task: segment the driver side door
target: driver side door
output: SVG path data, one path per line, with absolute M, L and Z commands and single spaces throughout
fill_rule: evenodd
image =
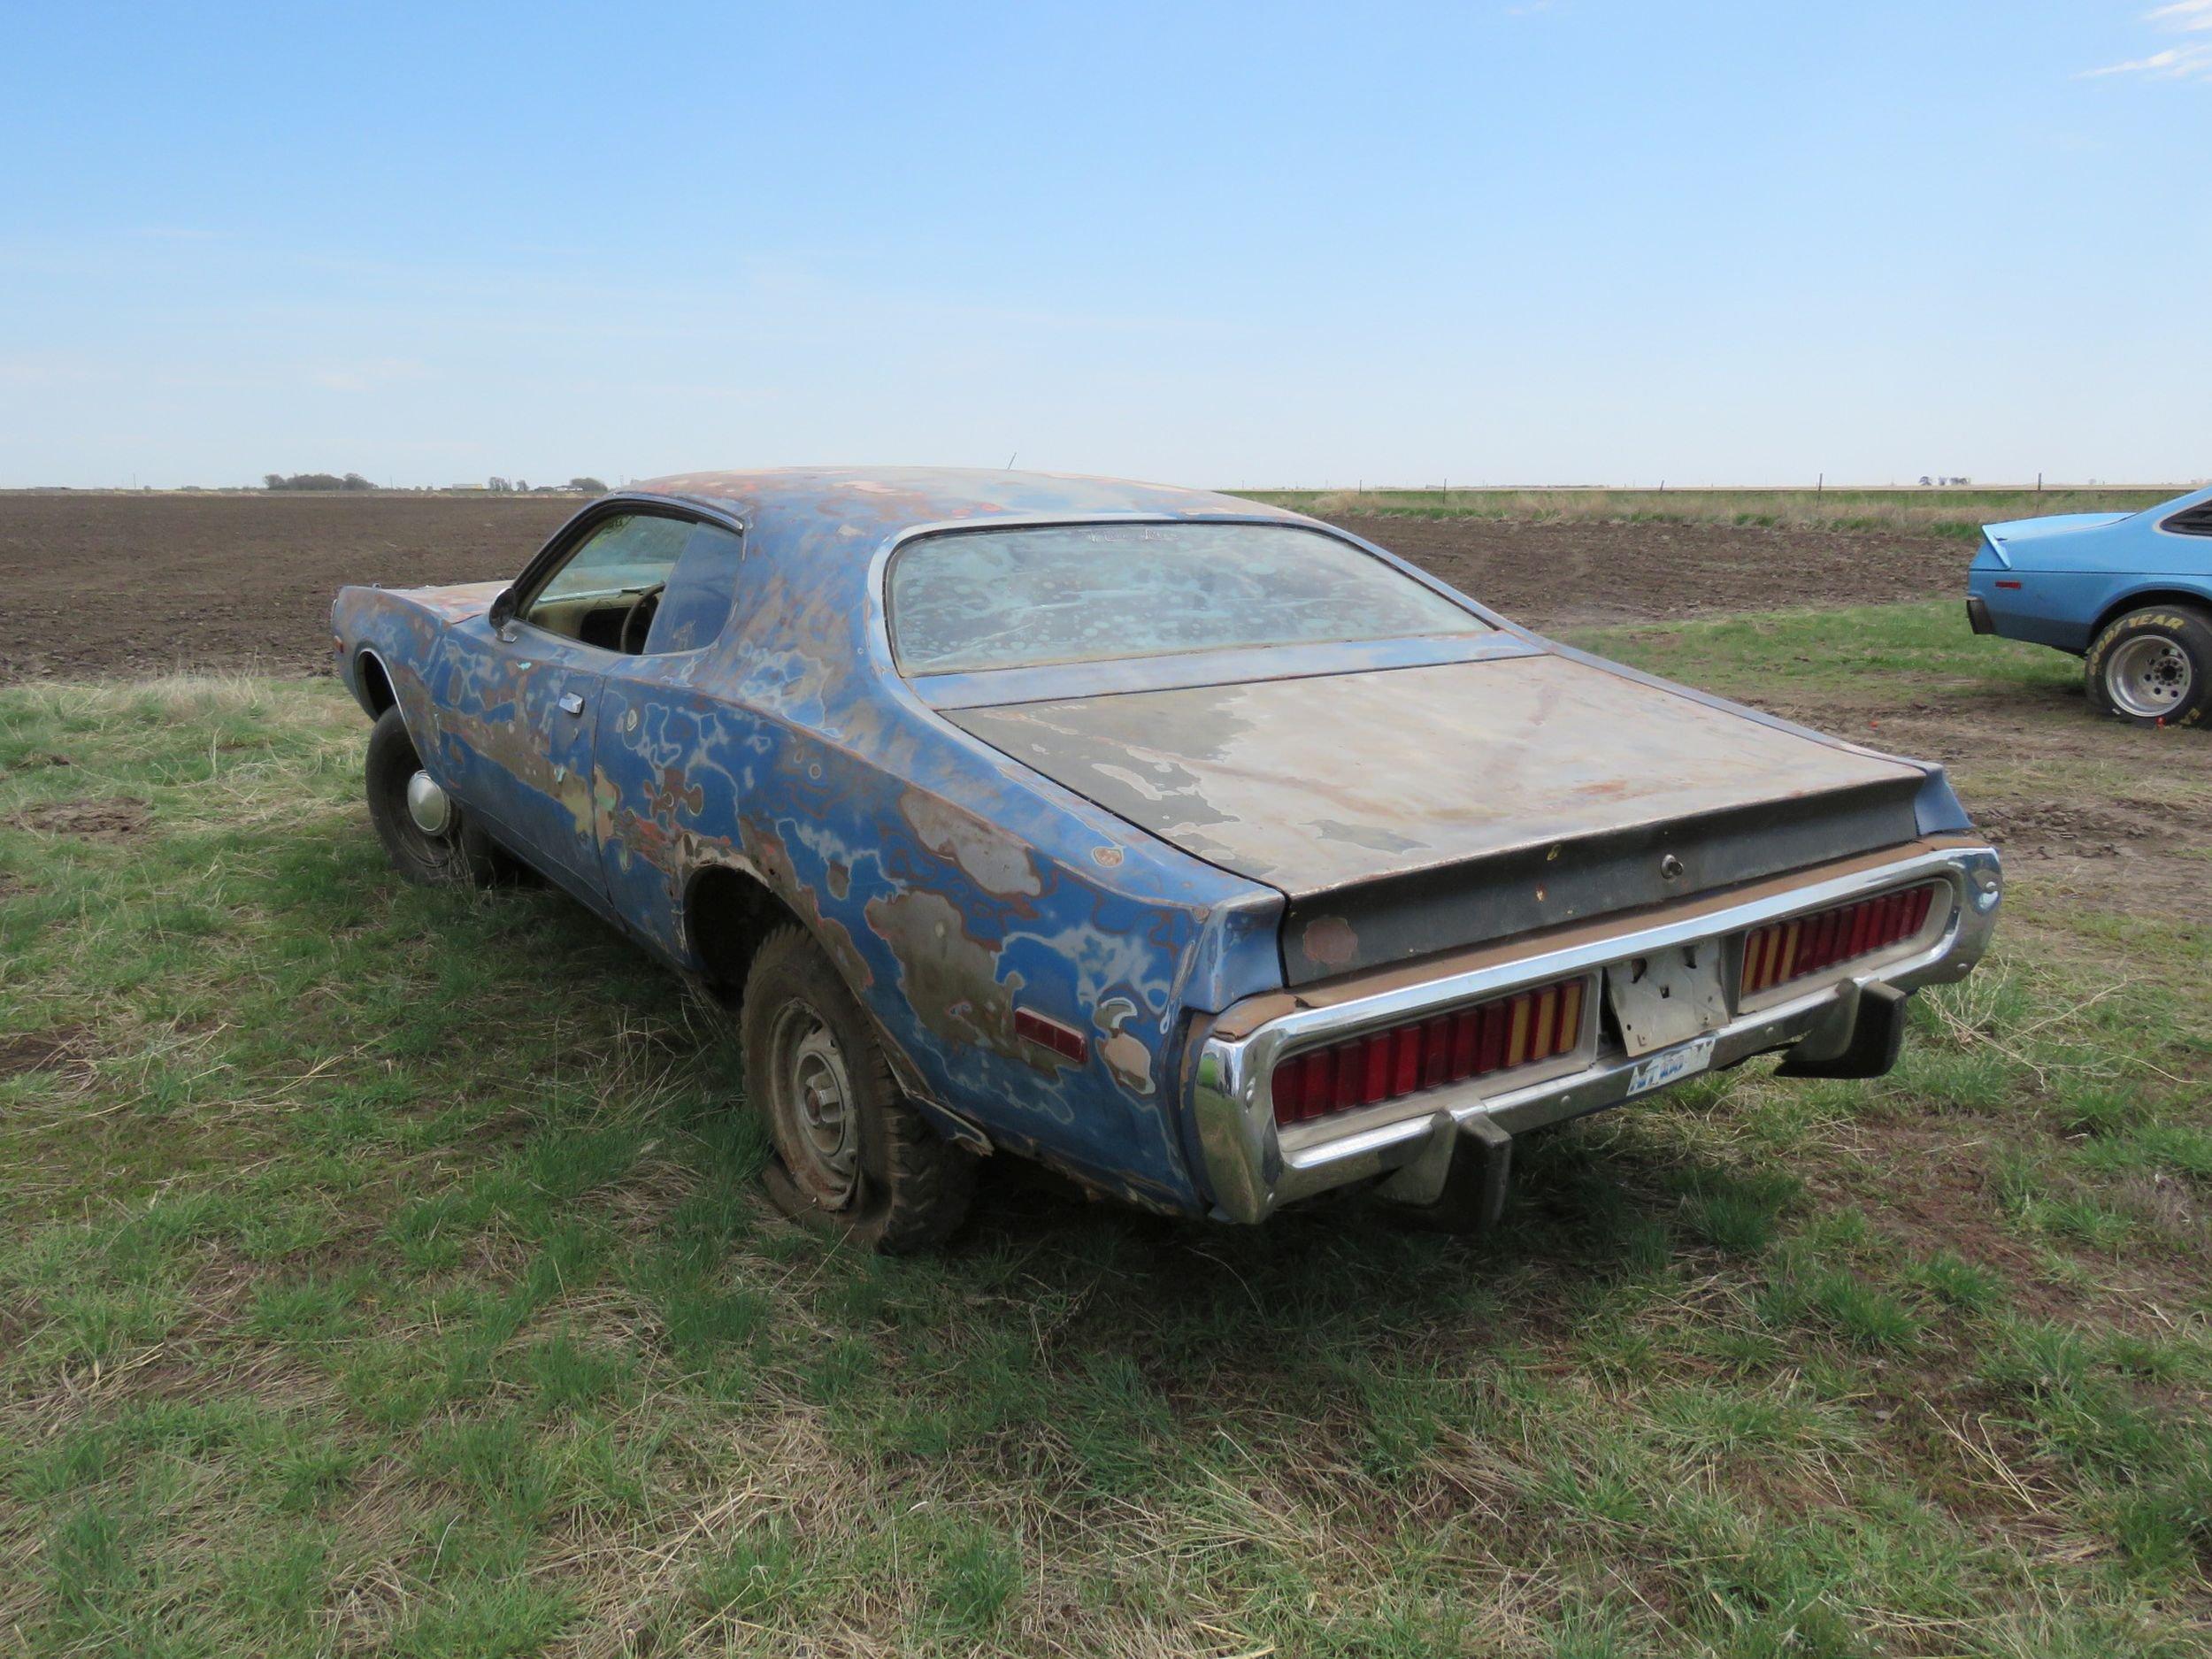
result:
M 608 671 L 652 618 L 655 602 L 690 527 L 681 520 L 647 512 L 618 511 L 595 516 L 549 547 L 490 615 L 457 624 L 445 634 L 432 681 L 440 747 L 450 789 L 503 842 L 534 867 L 603 912 L 608 907 L 593 812 L 593 737 Z

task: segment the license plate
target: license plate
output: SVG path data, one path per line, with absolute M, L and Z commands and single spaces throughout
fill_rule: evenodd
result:
M 1710 1064 L 1717 1038 L 1709 1034 L 1676 1048 L 1650 1056 L 1638 1064 L 1632 1071 L 1627 1095 L 1631 1097 L 1666 1086 L 1681 1079 L 1705 1071 Z

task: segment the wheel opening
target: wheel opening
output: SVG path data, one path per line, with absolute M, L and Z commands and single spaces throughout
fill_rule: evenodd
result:
M 396 699 L 389 680 L 380 663 L 373 656 L 365 653 L 357 659 L 356 675 L 360 695 L 372 716 L 379 716 L 395 705 Z
M 705 981 L 718 1002 L 733 1010 L 741 1003 L 745 979 L 762 940 L 775 927 L 793 919 L 787 909 L 762 883 L 738 871 L 717 868 L 705 871 L 694 879 L 685 904 L 685 932 Z
M 2186 591 L 2154 591 L 2131 595 L 2109 607 L 2093 625 L 2089 637 L 2093 644 L 2115 621 L 2139 610 L 2162 606 L 2212 619 L 2212 609 L 2203 595 Z

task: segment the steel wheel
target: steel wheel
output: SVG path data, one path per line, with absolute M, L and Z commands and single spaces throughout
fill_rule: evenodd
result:
M 902 1098 L 879 1038 L 833 964 L 803 928 L 788 924 L 772 930 L 752 956 L 740 1018 L 747 1097 L 766 1120 L 774 1153 L 763 1170 L 764 1184 L 777 1207 L 797 1222 L 867 1249 L 892 1253 L 933 1249 L 946 1240 L 965 1213 L 973 1187 L 975 1156 L 939 1135 Z
M 772 1033 L 770 1064 L 771 1110 L 795 1131 L 787 1141 L 801 1155 L 790 1173 L 824 1209 L 841 1211 L 851 1204 L 860 1180 L 860 1116 L 844 1054 L 828 1024 L 807 1003 L 796 1001 L 787 1003 L 777 1014 Z
M 2189 657 L 2174 640 L 2154 634 L 2140 634 L 2112 649 L 2105 664 L 2105 687 L 2112 703 L 2125 713 L 2144 719 L 2159 719 L 2189 705 L 2196 675 Z

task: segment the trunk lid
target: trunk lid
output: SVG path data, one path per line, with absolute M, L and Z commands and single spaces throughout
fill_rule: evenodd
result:
M 1732 884 L 1912 839 L 1922 770 L 1586 659 L 1544 651 L 1471 662 L 1226 685 L 1125 692 L 945 712 L 971 734 L 1188 853 L 1283 892 L 1288 902 L 1282 943 L 1286 973 L 1294 985 Z

